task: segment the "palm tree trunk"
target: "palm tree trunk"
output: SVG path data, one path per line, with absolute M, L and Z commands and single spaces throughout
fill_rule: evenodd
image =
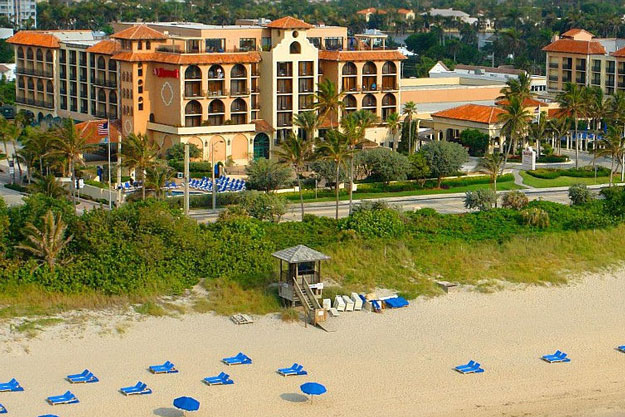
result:
M 614 157 L 615 159 L 614 155 L 611 159 L 611 166 L 610 170 L 609 183 L 611 187 L 613 184 L 613 180 L 614 162 Z
M 409 147 L 408 152 L 409 150 L 408 154 L 411 155 L 412 153 L 412 119 L 410 118 L 408 122 L 409 122 L 408 147 Z
M 12 139 L 13 150 L 13 154 L 16 156 L 16 160 L 18 168 L 19 176 L 19 181 L 20 185 L 22 183 L 23 173 L 19 158 L 17 158 L 17 141 L 14 139 Z
M 495 175 L 493 180 L 493 184 L 495 195 L 495 208 L 499 207 L 498 206 L 497 199 L 497 180 L 498 172 L 495 172 Z
M 145 170 L 143 169 L 141 169 L 142 190 L 142 200 L 145 200 L 146 196 L 146 192 L 145 175 Z
M 304 211 L 303 191 L 302 189 L 300 175 L 297 173 L 296 173 L 298 185 L 299 193 L 300 197 L 301 215 L 302 220 L 303 222 L 305 212 Z
M 70 186 L 70 190 L 71 192 L 73 205 L 75 212 L 77 211 L 76 200 L 76 196 L 75 187 L 76 183 L 74 165 L 73 161 L 70 158 L 71 183 Z
M 353 154 L 350 160 L 350 176 L 349 187 L 350 185 L 349 192 L 349 212 L 351 215 L 352 209 L 352 205 L 353 203 L 352 198 L 354 179 L 354 159 Z
M 339 217 L 339 183 L 340 169 L 340 165 L 337 161 L 336 174 L 335 192 L 336 200 L 336 208 L 335 217 L 337 221 Z
M 580 168 L 579 167 L 579 146 L 578 127 L 578 121 L 576 117 L 575 120 L 575 136 L 576 150 L 575 155 L 576 159 L 575 164 L 576 169 Z

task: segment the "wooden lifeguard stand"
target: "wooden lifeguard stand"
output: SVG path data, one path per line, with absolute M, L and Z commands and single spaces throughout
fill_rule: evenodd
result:
M 321 262 L 331 258 L 302 244 L 273 253 L 272 256 L 280 260 L 279 285 L 279 295 L 288 306 L 302 305 L 311 323 L 315 324 L 325 321 L 327 317 L 326 312 L 321 306 L 319 301 L 322 297 L 323 285 L 321 281 Z

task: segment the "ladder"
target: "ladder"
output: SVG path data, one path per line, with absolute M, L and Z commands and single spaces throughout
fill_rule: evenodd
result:
M 308 296 L 308 293 L 305 294 L 301 287 L 295 278 L 293 280 L 293 284 L 295 292 L 301 303 L 304 307 L 306 311 L 307 314 L 314 310 L 314 304 L 313 304 Z M 310 291 L 309 287 L 308 290 Z

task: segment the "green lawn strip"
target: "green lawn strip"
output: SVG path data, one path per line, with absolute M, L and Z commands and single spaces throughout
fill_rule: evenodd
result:
M 577 184 L 594 185 L 605 184 L 609 183 L 609 177 L 605 176 L 594 178 L 569 177 L 563 176 L 553 179 L 547 179 L 537 178 L 529 174 L 524 171 L 520 171 L 520 175 L 522 176 L 524 184 L 535 188 L 565 187 Z

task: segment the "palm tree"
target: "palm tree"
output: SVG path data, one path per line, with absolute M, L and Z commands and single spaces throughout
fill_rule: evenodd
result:
M 484 157 L 479 161 L 478 165 L 478 169 L 485 174 L 489 175 L 491 181 L 493 185 L 493 189 L 496 195 L 497 189 L 497 180 L 498 176 L 502 174 L 504 166 L 505 157 L 500 153 L 493 153 Z M 495 200 L 495 207 L 497 207 L 497 203 Z
M 561 150 L 561 139 L 569 130 L 569 121 L 567 117 L 563 115 L 563 116 L 553 118 L 549 120 L 549 129 L 555 137 L 554 140 L 557 139 L 557 145 L 554 142 L 554 148 L 557 146 L 558 149 Z
M 8 121 L 1 115 L 0 116 L 0 141 L 3 143 L 5 156 L 8 160 L 9 156 L 8 149 L 8 143 L 10 140 L 7 134 L 6 133 L 6 126 L 8 125 Z
M 541 144 L 544 139 L 546 139 L 549 134 L 549 124 L 548 124 L 546 112 L 541 112 L 538 116 L 538 120 L 535 122 L 530 124 L 529 131 L 530 137 L 536 141 L 536 147 L 537 157 L 540 157 Z
M 291 133 L 281 145 L 274 152 L 278 159 L 292 167 L 296 175 L 300 197 L 301 215 L 303 220 L 305 212 L 304 210 L 303 193 L 301 182 L 301 172 L 304 168 L 306 163 L 312 159 L 313 155 L 312 140 L 304 140 L 297 136 Z
M 67 226 L 62 220 L 60 215 L 54 216 L 51 210 L 49 209 L 43 217 L 43 226 L 39 229 L 31 223 L 27 223 L 25 231 L 26 241 L 16 246 L 16 248 L 28 252 L 38 259 L 40 264 L 45 264 L 49 267 L 50 271 L 54 271 L 55 266 L 59 263 L 59 258 L 62 251 L 72 239 L 72 236 L 65 237 Z
M 3 141 L 5 142 L 5 151 L 6 149 L 6 142 L 9 141 L 11 142 L 13 149 L 13 155 L 17 157 L 17 150 L 18 152 L 17 144 L 18 138 L 21 136 L 23 129 L 17 119 L 12 122 L 1 123 L 2 133 L 0 134 L 4 137 Z M 21 165 L 19 159 L 17 163 L 18 167 L 20 182 L 22 181 L 22 170 Z M 7 159 L 9 156 L 7 153 Z
M 556 99 L 562 109 L 573 119 L 574 123 L 576 154 L 575 168 L 579 168 L 579 153 L 578 122 L 579 118 L 585 116 L 587 108 L 584 89 L 576 84 L 568 83 L 564 86 L 564 90 L 557 95 Z
M 409 130 L 408 139 L 408 150 L 409 156 L 412 152 L 412 119 L 417 113 L 417 105 L 412 101 L 408 101 L 404 105 L 403 115 L 405 116 L 404 123 L 408 123 Z
M 30 153 L 31 153 L 38 164 L 39 172 L 41 175 L 45 175 L 44 170 L 44 160 L 48 158 L 48 154 L 53 150 L 52 145 L 52 137 L 48 132 L 44 132 L 42 129 L 38 128 L 27 127 L 24 131 L 22 142 L 23 146 L 22 150 L 26 149 Z M 49 172 L 48 164 L 46 164 L 47 170 Z
M 338 221 L 339 209 L 339 192 L 340 170 L 341 166 L 344 166 L 347 158 L 350 158 L 353 153 L 349 146 L 346 136 L 338 130 L 332 129 L 326 133 L 324 140 L 319 140 L 317 144 L 316 153 L 321 159 L 334 162 L 336 166 L 336 180 L 335 184 L 336 204 L 336 218 Z
M 511 96 L 508 100 L 507 104 L 503 106 L 505 112 L 499 115 L 498 120 L 503 123 L 502 132 L 505 132 L 508 143 L 508 149 L 505 153 L 504 160 L 504 170 L 508 157 L 511 153 L 513 148 L 516 149 L 516 144 L 519 138 L 522 138 L 526 131 L 530 120 L 531 120 L 531 115 L 527 109 L 523 106 L 522 100 L 517 96 Z
M 66 191 L 65 189 L 51 173 L 47 175 L 43 176 L 30 185 L 29 188 L 33 193 L 40 193 L 53 198 L 59 198 L 65 195 Z
M 613 185 L 613 175 L 615 168 L 615 163 L 620 163 L 618 162 L 625 151 L 625 141 L 619 128 L 610 126 L 607 133 L 604 136 L 601 141 L 602 147 L 595 150 L 595 155 L 600 156 L 609 156 L 611 159 L 611 164 L 609 181 L 610 185 Z
M 295 115 L 293 119 L 293 125 L 305 131 L 306 140 L 312 141 L 314 140 L 315 132 L 318 128 L 320 119 L 314 111 L 307 111 Z
M 389 115 L 386 119 L 387 128 L 393 140 L 393 151 L 396 151 L 397 146 L 396 145 L 397 134 L 398 134 L 401 126 L 400 117 L 399 113 L 394 112 Z
M 173 177 L 174 170 L 166 164 L 163 163 L 159 164 L 155 164 L 146 168 L 144 189 L 149 188 L 154 190 L 154 194 L 157 199 L 161 199 L 164 195 L 165 186 L 167 185 L 167 181 Z
M 339 92 L 335 83 L 328 79 L 325 79 L 318 84 L 318 90 L 315 96 L 315 104 L 314 106 L 319 113 L 320 119 L 325 120 L 329 118 L 331 128 L 334 129 L 334 115 L 338 116 L 340 111 L 344 106 L 343 98 L 344 92 Z
M 379 120 L 375 114 L 368 110 L 358 110 L 358 111 L 350 113 L 341 120 L 341 127 L 350 147 L 352 154 L 350 157 L 349 178 L 349 212 L 351 213 L 353 201 L 354 165 L 354 154 L 357 147 L 364 143 L 366 132 L 366 130 L 374 126 Z
M 87 143 L 87 139 L 85 135 L 81 134 L 76 127 L 72 119 L 65 119 L 61 125 L 52 132 L 53 148 L 50 154 L 63 157 L 68 165 L 71 176 L 71 181 L 70 188 L 75 211 L 76 209 L 76 198 L 75 194 L 76 176 L 75 165 L 85 165 L 82 156 L 85 153 L 96 149 L 97 145 Z
M 609 103 L 604 94 L 602 89 L 598 87 L 588 87 L 586 97 L 587 115 L 591 120 L 593 126 L 594 124 L 594 132 L 595 142 L 601 128 L 602 119 L 609 113 L 610 108 L 608 107 Z
M 526 71 L 522 71 L 517 78 L 511 78 L 506 82 L 506 86 L 500 91 L 501 95 L 498 99 L 505 99 L 509 100 L 513 96 L 517 96 L 523 101 L 532 97 L 531 88 L 531 79 L 530 75 Z
M 143 183 L 142 192 L 142 199 L 145 200 L 146 189 L 145 182 L 146 169 L 153 166 L 160 150 L 158 145 L 144 134 L 130 134 L 123 143 L 122 150 L 124 164 L 129 167 L 139 171 Z

